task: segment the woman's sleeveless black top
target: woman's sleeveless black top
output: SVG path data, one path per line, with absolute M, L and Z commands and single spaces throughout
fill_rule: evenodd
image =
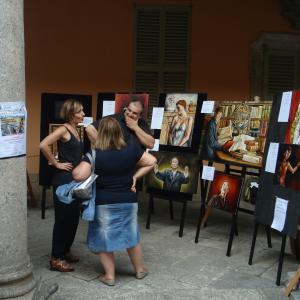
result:
M 83 143 L 77 139 L 67 127 L 66 128 L 71 136 L 70 140 L 66 142 L 58 141 L 58 156 L 59 162 L 63 163 L 66 162 L 72 163 L 73 167 L 76 167 L 81 161 L 83 154 Z M 64 170 L 60 170 L 55 168 L 54 176 L 52 181 L 54 186 L 65 184 L 70 182 L 73 180 L 72 176 L 72 172 L 69 172 Z

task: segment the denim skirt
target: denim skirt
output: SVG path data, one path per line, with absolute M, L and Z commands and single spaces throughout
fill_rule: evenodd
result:
M 138 203 L 116 203 L 118 204 L 97 205 L 96 208 L 94 221 L 89 222 L 87 241 L 88 247 L 93 253 L 104 252 L 110 252 L 122 250 L 136 246 L 140 241 L 140 237 L 137 217 L 138 207 Z

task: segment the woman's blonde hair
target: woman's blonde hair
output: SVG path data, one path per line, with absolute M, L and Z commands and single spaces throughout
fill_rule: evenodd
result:
M 111 117 L 106 117 L 102 119 L 101 118 L 98 129 L 98 133 L 95 145 L 96 149 L 105 150 L 113 150 L 117 149 L 119 150 L 124 146 L 126 145 L 123 135 L 121 127 L 119 123 L 115 118 Z
M 82 108 L 83 107 L 81 102 L 79 100 L 75 99 L 67 99 L 63 104 L 60 111 L 60 116 L 65 122 L 69 122 L 75 114 L 79 112 Z

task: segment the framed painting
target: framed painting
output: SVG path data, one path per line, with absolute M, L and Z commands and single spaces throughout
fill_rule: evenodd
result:
M 198 152 L 200 141 L 199 133 L 202 125 L 202 115 L 200 113 L 203 101 L 206 100 L 206 94 L 188 93 L 171 93 L 169 94 L 161 94 L 159 104 L 160 107 L 164 107 L 164 111 L 162 125 L 159 136 L 160 149 L 164 151 L 191 152 Z
M 255 208 L 256 201 L 258 189 L 259 181 L 259 177 L 257 176 L 250 175 L 246 175 L 244 180 L 240 198 L 240 202 L 239 207 L 254 212 Z
M 227 211 L 233 214 L 236 213 L 242 184 L 242 179 L 240 176 L 232 175 L 216 172 L 214 176 L 214 180 L 210 184 L 208 195 L 206 201 L 207 205 L 212 208 L 216 208 Z
M 151 154 L 157 158 L 157 164 L 152 172 L 148 173 L 146 177 L 146 184 L 147 188 L 165 191 L 167 192 L 184 193 L 192 194 L 197 192 L 198 181 L 199 167 L 199 156 L 196 154 L 187 154 L 172 152 L 160 152 L 152 151 Z
M 285 139 L 285 143 L 288 144 L 293 144 L 300 145 L 300 91 L 294 91 L 292 94 L 292 99 L 290 108 L 288 126 L 286 132 Z
M 128 107 L 129 102 L 133 100 L 140 101 L 143 105 L 143 114 L 142 118 L 147 121 L 148 114 L 148 110 L 149 94 L 147 93 L 116 93 L 115 96 L 115 113 L 118 113 L 123 112 L 124 108 Z
M 300 145 L 279 144 L 278 154 L 274 179 L 273 183 L 282 187 L 283 188 L 287 188 L 292 189 L 296 191 L 300 191 Z
M 243 166 L 260 168 L 262 165 L 262 159 L 264 155 L 266 139 L 272 104 L 271 102 L 229 102 L 215 102 L 214 112 L 205 116 L 204 123 L 204 131 L 202 137 L 201 148 L 201 158 L 210 161 L 214 161 L 223 163 Z

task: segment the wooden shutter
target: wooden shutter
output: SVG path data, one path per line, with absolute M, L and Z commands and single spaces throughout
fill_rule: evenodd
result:
M 298 73 L 299 65 L 299 52 L 295 51 L 275 50 L 267 50 L 264 54 L 264 74 L 263 79 L 264 82 L 263 87 L 265 99 L 269 99 L 271 97 L 275 94 L 279 92 L 296 89 L 299 88 L 299 71 Z
M 185 92 L 188 90 L 189 76 L 189 60 L 191 11 L 190 7 L 184 6 L 137 6 L 136 9 L 135 67 L 134 82 L 134 87 L 136 91 L 150 92 L 150 97 L 149 112 L 152 113 L 152 107 L 157 105 L 159 93 L 164 92 Z

